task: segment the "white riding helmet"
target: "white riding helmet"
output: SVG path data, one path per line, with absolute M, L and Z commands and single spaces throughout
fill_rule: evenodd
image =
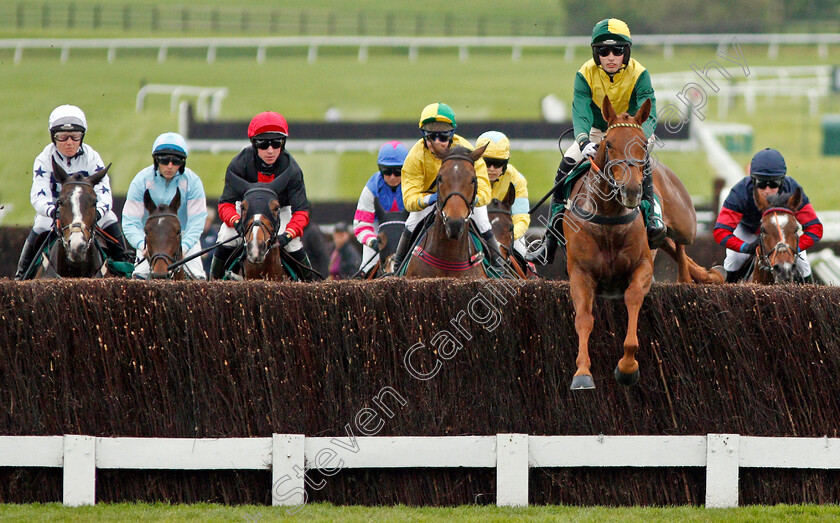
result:
M 173 154 L 186 159 L 189 153 L 189 148 L 187 142 L 180 134 L 173 132 L 167 132 L 158 136 L 154 142 L 152 149 L 152 155 L 163 154 Z
M 49 130 L 53 133 L 57 131 L 80 131 L 85 132 L 87 129 L 87 124 L 84 112 L 78 107 L 71 105 L 62 105 L 55 108 L 51 113 L 49 117 Z

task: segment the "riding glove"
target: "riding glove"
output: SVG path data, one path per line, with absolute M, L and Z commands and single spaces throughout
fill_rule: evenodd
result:
M 425 208 L 433 204 L 434 203 L 436 203 L 438 198 L 437 193 L 433 193 L 427 195 L 422 198 L 423 206 Z
M 279 235 L 276 240 L 276 244 L 281 248 L 285 248 L 292 240 L 292 237 L 286 233 L 282 233 L 284 234 Z
M 367 242 L 367 246 L 375 250 L 379 250 L 379 240 L 376 238 L 372 238 Z
M 584 157 L 593 158 L 596 154 L 598 145 L 588 140 L 586 140 L 581 148 L 581 151 Z
M 740 253 L 755 254 L 758 246 L 758 241 L 751 242 L 744 242 L 740 248 Z
M 234 228 L 236 231 L 240 236 L 244 236 L 245 233 L 244 228 L 244 224 L 241 219 L 236 219 L 233 224 Z

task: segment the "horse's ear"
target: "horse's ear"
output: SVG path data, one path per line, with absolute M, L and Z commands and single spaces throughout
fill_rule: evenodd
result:
M 614 109 L 608 97 L 605 95 L 602 105 L 602 114 L 606 122 L 610 123 L 616 118 L 616 114 Z
M 52 158 L 53 176 L 59 183 L 63 183 L 69 178 L 66 172 L 55 160 L 55 158 Z
M 472 160 L 474 164 L 479 159 L 480 159 L 489 144 L 489 143 L 483 146 L 476 149 L 469 153 L 469 156 Z
M 174 213 L 176 213 L 181 203 L 181 194 L 180 189 L 177 189 L 175 195 L 172 199 L 169 204 L 169 209 Z
M 516 198 L 516 190 L 515 186 L 511 183 L 505 196 L 503 202 L 506 206 L 510 208 L 513 204 Z
M 225 177 L 225 186 L 231 186 L 240 197 L 251 188 L 257 186 L 257 184 L 252 184 L 243 179 L 236 175 L 228 171 Z
M 769 204 L 767 200 L 764 196 L 758 189 L 754 187 L 753 194 L 754 200 L 758 209 L 762 212 L 768 208 Z
M 144 200 L 144 206 L 146 210 L 150 213 L 156 209 L 156 205 L 151 196 L 150 192 L 147 188 L 144 193 L 143 202 Z
M 278 200 L 272 200 L 269 204 L 269 209 L 275 219 L 279 218 L 279 211 L 281 207 L 281 206 Z
M 98 171 L 87 179 L 94 186 L 101 182 L 102 179 L 107 175 L 110 168 L 112 164 L 110 164 L 106 167 Z
M 802 205 L 802 190 L 799 186 L 788 200 L 787 204 L 789 209 L 793 210 L 795 212 L 799 211 Z
M 651 101 L 648 97 L 636 113 L 634 118 L 637 124 L 641 124 L 645 122 L 649 118 L 651 110 Z

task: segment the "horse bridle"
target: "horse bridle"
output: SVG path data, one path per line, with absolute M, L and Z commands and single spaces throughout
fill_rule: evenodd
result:
M 488 208 L 488 214 L 501 214 L 511 216 L 513 215 L 512 211 L 503 209 L 492 209 L 492 210 Z M 501 247 L 503 247 L 507 250 L 509 257 L 512 249 L 512 242 L 510 246 L 504 244 L 497 239 L 497 241 Z M 511 239 L 513 243 L 514 225 L 512 221 L 509 229 L 511 234 Z M 498 202 L 495 198 L 491 203 Z
M 779 234 L 780 241 L 770 250 L 769 255 L 764 246 L 764 238 L 766 234 L 761 228 L 759 232 L 759 244 L 760 252 L 758 256 L 759 263 L 757 268 L 774 273 L 776 256 L 781 252 L 789 252 L 795 261 L 797 257 L 797 253 L 790 245 L 782 241 L 784 237 L 777 218 L 773 220 Z M 795 214 L 792 210 L 781 207 L 767 208 L 762 214 L 762 219 L 768 214 L 786 213 L 795 216 Z M 794 236 L 798 243 L 798 234 Z
M 149 256 L 147 251 L 146 257 L 148 260 L 150 273 L 157 259 L 162 259 L 167 262 L 167 267 L 179 261 L 183 256 L 180 237 L 178 243 L 179 247 L 174 257 L 162 252 Z M 180 221 L 177 215 L 173 213 L 162 213 L 148 219 L 169 217 L 173 218 L 180 223 Z M 182 265 L 173 271 L 166 270 L 168 274 L 167 278 L 171 279 L 177 271 L 182 271 L 184 266 Z
M 86 245 L 86 249 L 90 249 L 95 239 L 94 231 L 95 229 L 95 223 L 93 230 L 84 223 L 71 223 L 62 227 L 61 224 L 59 210 L 61 206 L 61 200 L 59 199 L 56 206 L 56 211 L 54 221 L 54 225 L 57 229 L 59 239 L 65 250 L 69 252 L 70 248 L 69 242 L 65 236 L 65 232 L 69 229 L 68 236 L 78 231 L 82 233 L 87 238 Z M 80 185 L 94 188 L 88 181 L 77 181 L 71 180 L 63 183 L 62 186 L 67 185 Z
M 444 226 L 447 225 L 448 218 L 443 210 L 446 204 L 451 197 L 456 196 L 462 198 L 469 208 L 468 218 L 472 214 L 477 197 L 477 176 L 474 172 L 471 180 L 474 190 L 471 200 L 460 192 L 456 191 L 450 192 L 442 201 L 438 199 L 438 210 L 442 217 Z M 474 160 L 468 156 L 459 154 L 455 154 L 446 157 L 442 160 L 441 165 L 450 160 L 462 160 L 467 161 L 474 166 Z M 441 175 L 439 173 L 435 181 L 437 188 L 438 198 L 440 195 L 440 181 Z
M 619 184 L 612 175 L 611 167 L 619 165 L 634 165 L 639 161 L 634 158 L 626 158 L 622 160 L 610 160 L 609 155 L 609 148 L 605 147 L 605 160 L 603 170 L 597 167 L 593 161 L 591 164 L 594 168 L 606 181 L 612 191 L 618 191 L 623 184 Z M 644 130 L 640 124 L 623 122 L 610 125 L 605 132 L 604 142 L 606 142 L 606 133 L 615 128 L 620 127 L 629 127 Z M 642 162 L 643 169 L 648 164 L 649 158 L 649 152 L 647 147 L 645 147 L 645 156 Z M 611 176 L 602 175 L 604 171 L 609 172 Z
M 263 243 L 267 252 L 274 247 L 278 234 L 279 228 L 275 226 L 276 224 L 271 223 L 271 228 L 261 220 L 259 220 L 256 225 L 266 234 L 267 238 Z M 253 215 L 245 224 L 245 231 L 246 231 L 244 239 L 247 244 L 247 236 L 254 226 L 254 224 L 257 215 Z

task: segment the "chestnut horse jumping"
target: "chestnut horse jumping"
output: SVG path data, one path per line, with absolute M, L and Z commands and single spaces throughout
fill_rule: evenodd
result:
M 407 264 L 405 277 L 438 277 L 475 278 L 487 276 L 482 263 L 483 257 L 475 248 L 469 230 L 469 218 L 474 206 L 477 193 L 477 180 L 474 164 L 482 155 L 487 146 L 472 151 L 463 147 L 457 146 L 449 149 L 441 164 L 436 183 L 438 196 L 432 227 L 427 231 L 422 244 L 417 246 Z
M 616 114 L 609 100 L 605 96 L 602 112 L 609 128 L 587 173 L 575 183 L 568 204 L 563 226 L 567 249 L 567 268 L 575 314 L 575 327 L 579 340 L 576 372 L 570 389 L 595 389 L 595 384 L 590 371 L 589 340 L 594 324 L 592 311 L 595 295 L 624 298 L 628 316 L 626 336 L 623 343 L 624 355 L 618 362 L 613 376 L 623 385 L 633 385 L 639 380 L 639 365 L 634 356 L 638 348 L 637 325 L 639 311 L 652 283 L 654 252 L 648 248 L 646 231 L 639 208 L 642 194 L 642 177 L 648 154 L 647 142 L 641 124 L 650 116 L 651 102 L 646 100 L 635 115 Z M 696 265 L 685 253 L 684 246 L 692 242 L 696 233 L 696 213 L 690 197 L 678 177 L 661 163 L 653 166 L 654 191 L 660 197 L 668 238 L 662 248 L 677 262 L 679 282 L 703 281 L 708 282 L 721 277 Z

